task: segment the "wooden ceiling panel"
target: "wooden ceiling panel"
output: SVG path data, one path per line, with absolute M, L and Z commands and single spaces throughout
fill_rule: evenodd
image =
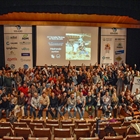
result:
M 129 27 L 127 26 L 139 28 L 140 26 L 140 21 L 137 20 L 127 16 L 120 16 L 104 15 L 100 15 L 92 14 L 94 15 L 80 14 L 71 14 L 49 13 L 29 13 L 21 12 L 17 13 L 15 12 L 13 13 L 9 13 L 4 15 L 0 15 L 0 24 L 15 24 L 19 23 L 26 24 L 35 25 L 39 24 L 39 25 L 43 24 L 43 25 L 48 23 L 50 22 L 52 23 L 57 21 L 57 23 L 63 22 L 67 22 L 67 23 L 71 22 L 76 23 L 76 22 L 80 24 L 84 24 L 84 23 L 93 25 L 102 26 L 107 25 L 107 24 L 111 26 L 111 25 L 114 26 L 114 24 L 123 25 Z

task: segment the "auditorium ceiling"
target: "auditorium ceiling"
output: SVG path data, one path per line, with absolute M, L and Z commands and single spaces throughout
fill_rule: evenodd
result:
M 89 26 L 108 27 L 116 27 L 133 28 L 140 28 L 140 21 L 137 20 L 127 16 L 100 15 L 92 14 L 91 15 L 85 14 L 68 14 L 50 13 L 34 13 L 18 12 L 14 12 L 12 13 L 11 13 L 0 15 L 0 25 L 10 24 L 13 25 L 18 25 L 16 24 L 25 25 L 62 25 L 81 26 Z

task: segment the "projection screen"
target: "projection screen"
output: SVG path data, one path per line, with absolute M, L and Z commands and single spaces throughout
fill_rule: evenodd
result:
M 36 35 L 37 41 L 37 53 L 36 57 L 37 57 L 36 65 L 39 66 L 44 66 L 46 63 L 48 66 L 52 65 L 56 65 L 60 66 L 67 65 L 71 60 L 71 64 L 74 65 L 80 66 L 82 63 L 86 65 L 93 64 L 97 62 L 98 51 L 97 46 L 98 48 L 98 27 L 93 27 L 73 26 L 37 26 L 37 31 Z

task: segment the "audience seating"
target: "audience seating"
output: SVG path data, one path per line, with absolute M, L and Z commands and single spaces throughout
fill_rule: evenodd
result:
M 30 128 L 33 132 L 34 128 L 44 128 L 43 124 L 41 123 L 32 123 L 32 121 L 29 125 Z
M 109 125 L 113 127 L 120 127 L 122 123 L 119 121 L 117 122 L 110 122 Z
M 140 140 L 140 134 L 136 134 L 138 135 L 127 135 L 125 140 Z
M 62 124 L 62 128 L 64 129 L 65 127 L 65 129 L 69 128 L 72 136 L 74 134 L 75 124 L 71 123 L 72 124 Z
M 54 131 L 54 137 L 64 138 L 71 137 L 70 129 L 63 129 L 55 128 Z
M 81 137 L 90 137 L 90 132 L 89 128 L 84 128 L 86 129 L 74 129 L 74 133 L 77 140 Z
M 0 127 L 0 138 L 2 138 L 4 136 L 13 136 L 14 134 L 12 129 L 10 128 L 12 127 Z
M 42 123 L 44 126 L 45 121 L 44 123 L 44 120 L 33 120 L 33 123 Z
M 70 124 L 74 122 L 70 119 L 66 120 L 61 120 L 61 124 Z
M 4 135 L 3 140 L 24 140 L 24 138 L 22 137 L 13 137 L 5 136 Z
M 13 128 L 13 125 L 9 122 L 0 122 L 0 127 L 9 127 Z
M 49 140 L 48 137 L 41 137 L 43 138 L 37 137 L 29 137 L 28 140 Z
M 122 126 L 126 126 L 129 127 L 131 123 L 131 121 L 124 121 L 122 125 Z
M 17 127 L 24 127 L 22 128 L 28 127 L 27 123 L 25 122 L 14 122 L 13 125 L 14 130 L 16 126 Z
M 31 120 L 29 119 L 20 119 L 19 122 L 25 122 L 28 126 L 30 124 Z
M 21 136 L 25 138 L 23 139 L 28 139 L 26 138 L 33 136 L 32 132 L 30 128 L 25 128 L 15 127 L 15 128 L 14 132 L 15 136 Z
M 115 131 L 117 135 L 122 135 L 125 139 L 127 132 L 127 127 L 126 126 L 123 126 L 119 127 L 113 127 L 113 128 Z
M 77 128 L 78 124 L 79 123 L 86 123 L 86 120 L 75 120 L 75 125 Z
M 51 133 L 54 134 L 54 128 L 59 128 L 59 124 L 46 124 L 46 128 L 50 128 Z
M 46 123 L 51 124 L 59 124 L 59 120 L 52 120 L 48 119 L 47 121 L 46 119 Z
M 51 140 L 51 133 L 50 128 L 34 128 L 33 135 L 36 137 L 48 137 L 49 140 Z
M 55 137 L 54 140 L 74 140 L 74 138 L 73 137 L 67 138 L 59 138 Z
M 99 137 L 80 137 L 79 140 L 99 140 Z
M 89 128 L 91 131 L 91 123 L 78 123 L 78 126 L 77 127 L 81 129 L 82 128 Z
M 123 140 L 123 136 L 106 136 L 102 139 L 105 140 Z

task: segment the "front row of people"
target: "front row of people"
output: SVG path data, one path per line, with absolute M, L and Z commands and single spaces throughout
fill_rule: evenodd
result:
M 129 102 L 129 97 L 128 95 L 125 99 L 122 91 L 122 94 L 118 97 L 120 98 L 117 97 L 115 91 L 110 97 L 108 90 L 101 98 L 101 94 L 99 93 L 98 93 L 95 98 L 91 93 L 90 91 L 89 91 L 87 96 L 83 96 L 83 92 L 80 92 L 78 96 L 76 97 L 74 93 L 71 93 L 69 96 L 65 91 L 63 94 L 56 97 L 53 91 L 50 96 L 46 95 L 44 91 L 40 97 L 38 93 L 34 93 L 33 98 L 29 92 L 27 97 L 23 95 L 25 94 L 21 92 L 19 96 L 18 94 L 17 96 L 13 94 L 12 93 L 10 97 L 5 96 L 7 95 L 2 95 L 1 90 L 0 93 L 0 119 L 2 118 L 2 114 L 6 112 L 6 117 L 8 118 L 12 111 L 16 117 L 17 113 L 21 111 L 21 113 L 23 118 L 34 116 L 34 120 L 37 116 L 40 119 L 42 119 L 42 113 L 44 109 L 46 112 L 46 119 L 48 119 L 48 113 L 50 113 L 53 119 L 57 118 L 59 112 L 61 118 L 63 119 L 66 112 L 68 112 L 69 118 L 76 118 L 76 113 L 78 112 L 81 119 L 82 120 L 84 116 L 84 112 L 87 111 L 89 115 L 90 118 L 93 118 L 93 114 L 95 110 L 95 114 L 99 108 L 100 109 L 103 110 L 103 114 L 106 114 L 106 112 L 111 113 L 113 109 L 113 111 L 117 110 L 119 107 L 119 111 L 123 106 L 126 111 L 131 111 L 131 106 Z M 114 113 L 114 117 L 117 117 L 115 111 Z M 38 114 L 36 114 L 36 110 L 38 110 Z

